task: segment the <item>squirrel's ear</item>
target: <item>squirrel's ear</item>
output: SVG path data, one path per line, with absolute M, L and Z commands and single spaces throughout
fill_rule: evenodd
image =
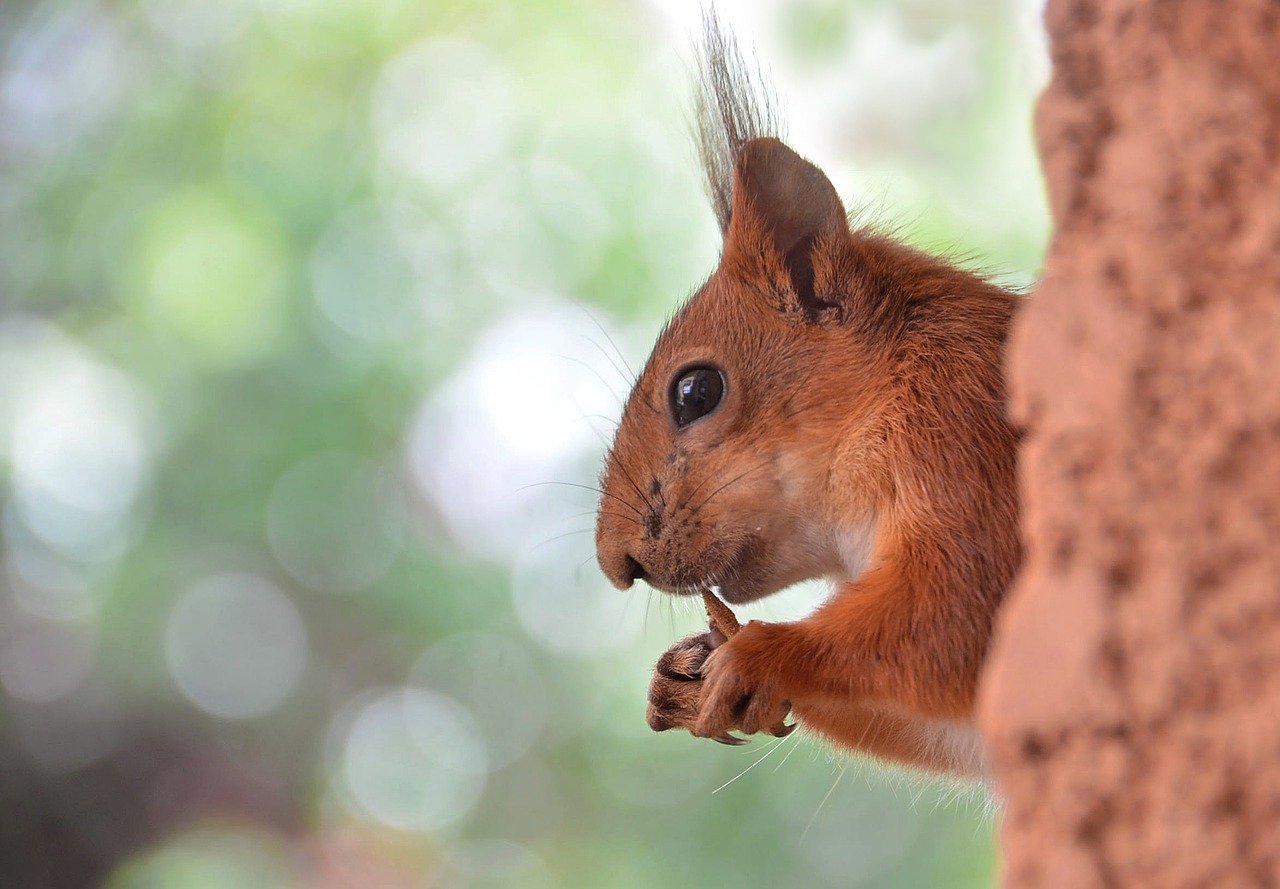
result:
M 821 170 L 775 138 L 756 138 L 745 143 L 736 162 L 730 219 L 724 242 L 724 258 L 756 264 L 768 255 L 781 262 L 803 312 L 814 316 L 831 305 L 815 295 L 812 250 L 822 234 L 847 232 L 848 225 L 844 208 L 832 184 Z M 773 264 L 766 259 L 766 267 Z

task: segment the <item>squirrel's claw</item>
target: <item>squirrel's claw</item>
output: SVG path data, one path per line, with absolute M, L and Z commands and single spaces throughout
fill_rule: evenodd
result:
M 735 736 L 726 732 L 713 738 L 716 742 L 730 746 L 740 746 L 750 744 L 750 739 Z

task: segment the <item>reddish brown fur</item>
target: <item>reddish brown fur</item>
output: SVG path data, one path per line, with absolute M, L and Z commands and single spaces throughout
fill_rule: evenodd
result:
M 603 477 L 596 539 L 601 566 L 619 588 L 641 576 L 658 589 L 687 596 L 714 584 L 729 603 L 755 600 L 806 578 L 830 577 L 839 589 L 814 615 L 794 623 L 752 623 L 706 657 L 696 697 L 683 688 L 679 706 L 699 709 L 695 734 L 714 738 L 732 729 L 750 734 L 775 724 L 789 706 L 804 724 L 845 747 L 941 770 L 974 771 L 980 764 L 946 749 L 947 726 L 968 726 L 994 613 L 1019 561 L 1014 473 L 1015 433 L 1006 420 L 1002 351 L 1017 299 L 982 279 L 874 233 L 851 231 L 827 177 L 774 138 L 746 142 L 734 168 L 732 204 L 720 266 L 664 330 L 628 401 Z M 689 365 L 717 366 L 728 383 L 718 410 L 679 430 L 667 402 L 674 379 Z

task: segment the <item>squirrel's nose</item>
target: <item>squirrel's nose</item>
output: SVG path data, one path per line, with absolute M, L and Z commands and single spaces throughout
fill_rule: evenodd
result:
M 633 557 L 628 554 L 624 557 L 624 566 L 630 583 L 639 580 L 645 579 L 647 573 L 643 566 Z
M 644 579 L 648 576 L 644 566 L 629 553 L 624 552 L 619 559 L 615 560 L 601 558 L 601 566 L 611 583 L 620 589 L 628 589 L 635 581 Z

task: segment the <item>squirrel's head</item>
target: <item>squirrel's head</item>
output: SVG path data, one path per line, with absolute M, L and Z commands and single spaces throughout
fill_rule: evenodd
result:
M 623 589 L 639 578 L 666 592 L 690 594 L 714 585 L 729 602 L 748 602 L 810 577 L 843 573 L 850 560 L 850 524 L 870 523 L 871 504 L 849 504 L 847 490 L 832 474 L 838 450 L 850 448 L 848 432 L 875 414 L 876 400 L 885 398 L 884 370 L 875 350 L 859 347 L 861 323 L 855 317 L 865 276 L 850 273 L 858 260 L 845 212 L 832 184 L 820 170 L 774 138 L 756 138 L 744 144 L 733 170 L 732 200 L 719 268 L 667 325 L 629 397 L 604 472 L 596 535 L 599 562 L 611 582 Z

